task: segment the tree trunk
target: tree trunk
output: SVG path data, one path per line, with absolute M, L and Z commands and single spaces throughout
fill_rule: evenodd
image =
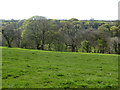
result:
M 72 52 L 75 52 L 75 45 L 72 45 Z
M 76 41 L 72 40 L 72 46 L 71 44 L 72 49 L 72 53 L 73 52 L 77 51 L 75 49 L 76 47 L 75 42 Z
M 120 54 L 120 43 L 118 43 L 118 50 L 117 54 Z
M 7 39 L 8 47 L 11 47 L 11 42 L 8 40 Z
M 51 50 L 51 44 L 48 44 L 48 50 L 52 51 Z
M 37 49 L 39 50 L 40 49 L 40 45 L 38 43 L 37 45 Z
M 41 50 L 44 50 L 44 43 L 42 43 L 41 48 Z
M 67 53 L 68 47 L 68 46 L 66 45 L 65 50 Z
M 93 52 L 96 53 L 96 48 L 94 47 L 93 46 L 94 50 Z
M 45 38 L 45 31 L 43 31 L 42 43 L 41 48 L 43 50 L 44 50 Z

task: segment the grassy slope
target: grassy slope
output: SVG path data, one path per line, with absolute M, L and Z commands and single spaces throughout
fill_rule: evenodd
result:
M 118 73 L 117 74 L 118 68 L 118 57 L 117 55 L 97 54 L 75 53 L 69 52 L 54 52 L 50 51 L 30 50 L 24 49 L 10 48 L 3 48 L 3 88 L 51 88 L 102 88 L 106 87 L 109 88 L 113 87 L 117 87 Z

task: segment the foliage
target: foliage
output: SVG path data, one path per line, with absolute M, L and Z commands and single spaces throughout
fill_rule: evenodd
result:
M 83 50 L 84 51 L 89 52 L 87 53 L 91 52 L 91 48 L 90 44 L 88 40 L 85 40 L 82 42 L 81 43 Z
M 120 39 L 117 38 L 120 38 L 120 25 L 116 22 L 118 21 L 108 21 L 84 20 L 79 20 L 75 18 L 72 18 L 68 20 L 46 19 L 48 18 L 41 16 L 34 16 L 26 20 L 3 20 L 3 23 L 1 28 L 0 26 L 0 30 L 2 27 L 3 34 L 2 45 L 3 46 L 14 47 L 18 47 L 35 49 L 44 50 L 63 51 L 80 52 L 85 51 L 85 52 L 104 53 L 113 53 L 118 54 L 119 50 L 118 51 Z M 118 40 L 114 42 L 112 38 L 114 38 L 118 39 Z M 82 42 L 82 46 L 81 44 Z

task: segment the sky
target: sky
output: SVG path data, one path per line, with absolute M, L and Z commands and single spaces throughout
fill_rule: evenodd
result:
M 33 16 L 37 16 L 36 15 L 40 16 L 44 16 L 51 19 L 65 19 L 76 18 L 80 20 L 88 20 L 92 18 L 94 18 L 96 20 L 117 20 L 118 18 L 118 3 L 120 0 L 0 0 L 0 19 L 27 19 Z

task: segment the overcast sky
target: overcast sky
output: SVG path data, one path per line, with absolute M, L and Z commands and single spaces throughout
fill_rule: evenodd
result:
M 55 19 L 65 19 L 76 18 L 80 20 L 89 20 L 90 18 L 94 18 L 96 20 L 117 20 L 118 18 L 118 1 L 120 1 L 120 0 L 0 0 L 0 19 L 26 19 L 31 17 L 32 16 L 38 15 L 40 16 L 44 16 L 48 18 Z

